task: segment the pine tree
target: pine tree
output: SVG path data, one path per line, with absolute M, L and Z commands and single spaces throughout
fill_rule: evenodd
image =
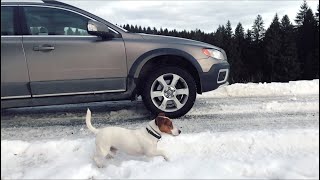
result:
M 215 45 L 224 49 L 224 42 L 223 44 L 224 40 L 225 28 L 222 24 L 222 26 L 219 25 L 219 26 L 214 34 L 214 43 Z
M 163 34 L 163 28 L 161 26 L 160 29 L 158 33 L 159 35 Z
M 74 34 L 73 30 L 69 27 L 67 31 L 67 35 L 74 35 Z
M 317 12 L 315 13 L 316 17 L 315 15 L 316 19 L 316 20 L 319 28 L 319 3 L 317 7 Z
M 319 79 L 319 3 L 317 7 L 316 18 L 317 23 L 316 28 L 316 35 L 315 39 L 316 41 L 315 46 L 314 59 L 315 75 L 316 73 L 315 78 Z
M 130 31 L 130 25 L 128 24 L 123 28 L 125 29 L 129 31 Z
M 229 20 L 228 19 L 225 30 L 223 33 L 223 47 L 224 47 L 226 52 L 228 53 L 226 54 L 230 54 L 230 52 L 232 48 L 232 38 L 233 34 L 231 24 Z
M 169 35 L 169 32 L 167 28 L 165 28 L 163 32 L 163 35 Z
M 245 35 L 245 40 L 251 42 L 253 38 L 252 37 L 252 31 L 249 29 L 247 29 L 247 31 Z
M 307 11 L 309 8 L 307 4 L 306 0 L 304 0 L 302 6 L 301 4 L 300 9 L 296 17 L 295 21 L 299 27 L 300 26 L 303 24 Z
M 136 32 L 133 25 L 132 26 L 131 24 L 130 29 L 129 31 L 135 33 Z
M 257 42 L 261 41 L 264 37 L 265 30 L 264 27 L 264 23 L 262 19 L 261 15 L 258 15 L 255 21 L 254 20 L 254 25 L 252 26 L 253 30 L 253 39 L 256 43 Z
M 238 72 L 239 74 L 237 67 L 235 63 L 235 60 L 239 54 L 239 52 L 237 52 L 235 45 L 234 45 L 232 37 L 233 35 L 231 24 L 229 20 L 228 20 L 226 24 L 226 27 L 222 34 L 223 40 L 223 48 L 228 56 L 228 61 L 230 65 L 230 73 L 229 82 L 232 83 L 236 82 L 237 80 Z
M 150 27 L 148 25 L 146 33 L 148 34 L 152 34 L 152 31 Z
M 204 38 L 204 42 L 209 43 L 207 44 L 212 44 L 213 46 L 214 42 L 214 33 L 212 32 L 208 34 L 203 35 L 206 36 Z
M 81 35 L 79 29 L 78 31 L 78 27 L 75 32 L 75 35 Z
M 232 30 L 231 23 L 228 19 L 226 26 L 226 33 L 227 37 L 231 39 L 232 35 L 233 35 Z
M 253 67 L 252 67 L 255 72 L 254 71 L 253 80 L 255 82 L 260 82 L 265 81 L 264 77 L 263 76 L 264 60 L 264 56 L 263 39 L 265 34 L 264 23 L 262 19 L 261 15 L 258 15 L 252 27 L 252 33 L 253 41 L 251 54 L 252 56 L 250 57 L 253 62 Z
M 317 52 L 318 36 L 319 38 L 318 32 L 317 23 L 313 14 L 312 10 L 309 8 L 306 13 L 301 26 L 298 27 L 298 42 L 297 40 L 298 54 L 299 59 L 301 62 L 301 66 L 303 73 L 302 79 L 311 79 L 316 78 L 316 77 L 319 73 L 319 62 Z
M 237 82 L 245 82 L 245 80 L 248 75 L 247 67 L 245 66 L 243 61 L 244 57 L 244 53 L 243 50 L 245 41 L 244 28 L 243 28 L 241 23 L 239 22 L 236 27 L 234 37 L 234 56 L 236 57 L 234 60 L 234 66 L 235 74 L 234 81 Z
M 134 32 L 137 33 L 139 32 L 139 29 L 137 25 L 135 25 L 134 28 Z
M 153 34 L 158 34 L 158 32 L 156 28 L 154 26 L 153 30 Z
M 254 65 L 255 61 L 253 58 L 253 52 L 254 50 L 252 42 L 253 41 L 252 32 L 250 29 L 247 29 L 245 36 L 244 42 L 243 46 L 242 46 L 244 50 L 242 54 L 243 56 L 243 63 L 247 70 L 247 72 L 244 76 L 244 81 L 247 82 L 253 82 L 254 76 L 256 70 Z
M 286 82 L 292 80 L 297 80 L 300 76 L 301 75 L 300 66 L 298 60 L 298 55 L 296 45 L 294 27 L 291 23 L 288 16 L 286 15 L 282 18 L 280 26 L 281 32 L 281 38 L 282 42 L 281 43 L 279 60 L 275 67 L 276 71 L 275 78 L 276 81 Z
M 274 68 L 276 63 L 279 61 L 280 54 L 281 38 L 280 24 L 279 19 L 277 14 L 276 14 L 270 26 L 267 30 L 265 36 L 265 46 L 266 60 L 264 64 L 263 69 L 264 76 L 266 81 L 272 82 L 274 81 L 274 77 L 276 73 Z
M 244 33 L 244 28 L 243 28 L 241 23 L 239 22 L 236 27 L 235 31 L 235 35 L 234 36 L 237 41 L 237 42 L 242 43 L 240 42 L 244 41 L 245 36 Z
M 230 51 L 232 41 L 231 43 L 231 41 L 233 34 L 231 24 L 229 20 L 228 20 L 226 24 L 225 29 L 222 34 L 223 34 L 223 47 L 224 47 L 226 51 Z
M 177 31 L 176 30 L 175 28 L 172 32 L 172 35 L 176 37 L 179 37 L 179 35 Z

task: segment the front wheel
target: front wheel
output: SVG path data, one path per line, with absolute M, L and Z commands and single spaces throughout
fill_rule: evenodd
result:
M 175 118 L 185 115 L 192 107 L 195 101 L 196 97 L 196 84 L 193 77 L 186 71 L 180 68 L 176 67 L 163 67 L 157 70 L 156 70 L 148 77 L 146 79 L 142 93 L 142 98 L 145 105 L 153 114 L 157 114 L 163 111 L 168 117 Z

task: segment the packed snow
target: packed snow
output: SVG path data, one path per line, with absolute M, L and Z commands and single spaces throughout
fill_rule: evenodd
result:
M 221 87 L 214 91 L 199 96 L 194 108 L 185 116 L 174 120 L 175 125 L 182 128 L 182 133 L 179 137 L 165 136 L 159 142 L 158 147 L 164 150 L 170 159 L 169 163 L 160 157 L 149 158 L 142 156 L 138 157 L 130 156 L 120 152 L 114 159 L 106 159 L 106 168 L 97 168 L 92 158 L 95 148 L 93 134 L 88 131 L 84 124 L 84 110 L 88 105 L 74 105 L 65 107 L 53 106 L 41 108 L 25 108 L 12 111 L 17 113 L 13 115 L 0 115 L 8 120 L 1 121 L 1 179 L 101 179 L 116 178 L 159 179 L 200 179 L 205 178 L 216 179 L 261 179 L 319 179 L 319 79 L 309 81 L 295 81 L 287 83 L 261 83 L 235 84 Z M 112 125 L 122 126 L 128 128 L 138 128 L 143 127 L 149 121 L 146 117 L 147 112 L 139 100 L 136 104 L 114 102 L 104 104 L 94 103 L 89 107 L 93 109 L 93 125 L 97 127 Z M 59 113 L 67 108 L 79 109 L 80 112 Z M 110 109 L 97 111 L 106 105 Z M 36 114 L 43 110 L 43 114 Z

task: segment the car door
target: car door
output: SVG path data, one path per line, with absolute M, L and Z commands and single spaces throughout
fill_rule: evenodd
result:
M 31 97 L 29 86 L 29 78 L 27 66 L 26 61 L 23 50 L 22 40 L 22 36 L 18 34 L 18 28 L 17 17 L 17 6 L 9 6 L 1 5 L 1 100 L 5 99 L 9 99 L 26 98 Z
M 126 79 L 127 73 L 125 47 L 122 38 L 116 38 L 103 40 L 100 37 L 89 35 L 87 31 L 87 22 L 92 19 L 75 11 L 59 7 L 47 6 L 35 6 L 29 5 L 27 6 L 22 6 L 25 17 L 26 32 L 23 36 L 23 45 L 25 50 L 30 76 L 30 84 L 33 97 L 85 94 L 94 93 L 117 92 L 126 91 Z

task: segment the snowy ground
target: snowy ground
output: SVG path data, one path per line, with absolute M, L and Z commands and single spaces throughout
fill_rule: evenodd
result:
M 167 162 L 160 158 L 134 157 L 121 153 L 113 160 L 109 160 L 107 168 L 97 169 L 91 158 L 94 151 L 94 136 L 85 127 L 84 117 L 86 108 L 90 107 L 93 113 L 93 126 L 100 127 L 113 125 L 131 128 L 143 127 L 153 117 L 145 110 L 141 101 L 133 102 L 114 102 L 94 103 L 74 105 L 11 109 L 1 112 L 1 179 L 46 179 L 50 178 L 61 179 L 72 178 L 79 179 L 124 178 L 163 178 L 220 178 L 227 179 L 232 178 L 303 179 L 319 179 L 319 80 L 284 83 L 258 84 L 238 84 L 222 87 L 214 91 L 199 96 L 193 109 L 185 116 L 174 120 L 175 125 L 181 127 L 182 133 L 179 137 L 165 136 L 159 143 L 159 147 L 166 150 L 171 161 Z

